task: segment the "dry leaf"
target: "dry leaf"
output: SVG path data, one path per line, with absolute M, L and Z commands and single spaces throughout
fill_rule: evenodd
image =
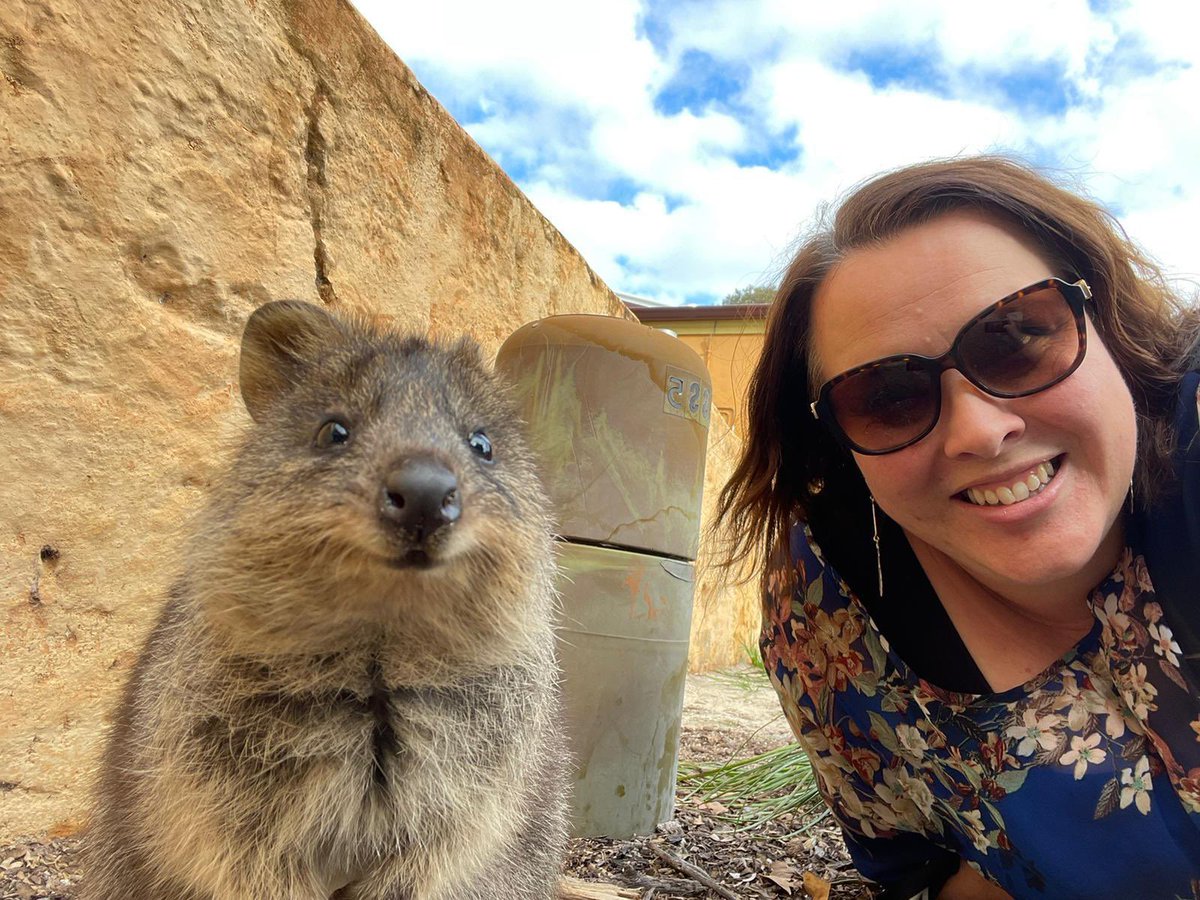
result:
M 803 884 L 799 877 L 799 873 L 793 865 L 782 861 L 777 861 L 772 864 L 770 872 L 765 874 L 766 878 L 782 889 L 791 897 L 793 889 L 802 888 Z
M 803 872 L 803 884 L 805 889 L 810 896 L 812 900 L 829 900 L 831 883 L 809 871 Z

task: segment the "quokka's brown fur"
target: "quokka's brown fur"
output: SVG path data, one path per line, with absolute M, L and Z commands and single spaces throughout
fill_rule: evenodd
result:
M 81 896 L 85 900 L 541 900 L 553 897 L 565 838 L 565 753 L 560 741 L 551 623 L 553 563 L 545 501 L 503 385 L 486 370 L 473 344 L 439 347 L 331 316 L 315 305 L 270 303 L 252 315 L 242 341 L 242 394 L 255 421 L 183 554 L 184 569 L 131 677 L 102 764 Z M 438 530 L 397 526 L 389 476 L 416 458 L 452 473 L 458 517 Z

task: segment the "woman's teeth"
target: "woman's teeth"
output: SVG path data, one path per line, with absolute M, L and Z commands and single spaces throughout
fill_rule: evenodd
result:
M 1009 486 L 983 490 L 972 488 L 965 490 L 965 496 L 973 503 L 980 505 L 1011 505 L 1022 501 L 1039 492 L 1055 476 L 1055 468 L 1050 460 L 1037 466 L 1024 478 Z

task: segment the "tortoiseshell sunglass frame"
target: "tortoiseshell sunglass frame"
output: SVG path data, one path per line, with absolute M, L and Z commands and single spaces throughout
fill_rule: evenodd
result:
M 1083 305 L 1092 299 L 1092 292 L 1085 279 L 1069 282 L 1056 278 L 1048 278 L 1021 289 L 991 304 L 963 325 L 946 353 L 936 358 L 912 354 L 894 355 L 869 362 L 839 374 L 822 384 L 815 400 L 809 405 L 812 415 L 829 429 L 836 439 L 851 450 L 864 455 L 881 455 L 897 451 L 918 442 L 931 432 L 940 418 L 941 405 L 940 374 L 949 369 L 956 369 L 976 387 L 988 395 L 1003 399 L 1013 399 L 1032 395 L 1052 387 L 1071 375 L 1081 365 L 1086 353 L 1086 321 Z M 1072 311 L 1078 335 L 1078 349 L 1075 359 L 1066 370 L 1047 383 L 1032 389 L 1016 392 L 1000 392 L 980 383 L 962 363 L 958 356 L 959 345 L 964 335 L 977 324 L 1003 308 L 1023 298 L 1050 288 L 1055 289 Z M 936 372 L 937 377 L 931 379 L 935 402 L 931 421 L 919 434 L 896 445 L 881 449 L 866 448 L 852 440 L 837 421 L 830 398 L 833 387 L 860 373 L 895 363 L 911 364 L 920 369 Z

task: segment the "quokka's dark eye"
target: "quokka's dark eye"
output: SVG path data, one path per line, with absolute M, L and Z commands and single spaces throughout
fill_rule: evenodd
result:
M 493 462 L 493 450 L 491 441 L 483 431 L 475 431 L 469 436 L 468 441 L 470 448 L 486 462 Z
M 351 434 L 348 427 L 342 422 L 334 418 L 325 422 L 318 431 L 315 438 L 315 444 L 318 448 L 327 449 L 336 445 L 341 445 L 346 443 L 350 440 Z

